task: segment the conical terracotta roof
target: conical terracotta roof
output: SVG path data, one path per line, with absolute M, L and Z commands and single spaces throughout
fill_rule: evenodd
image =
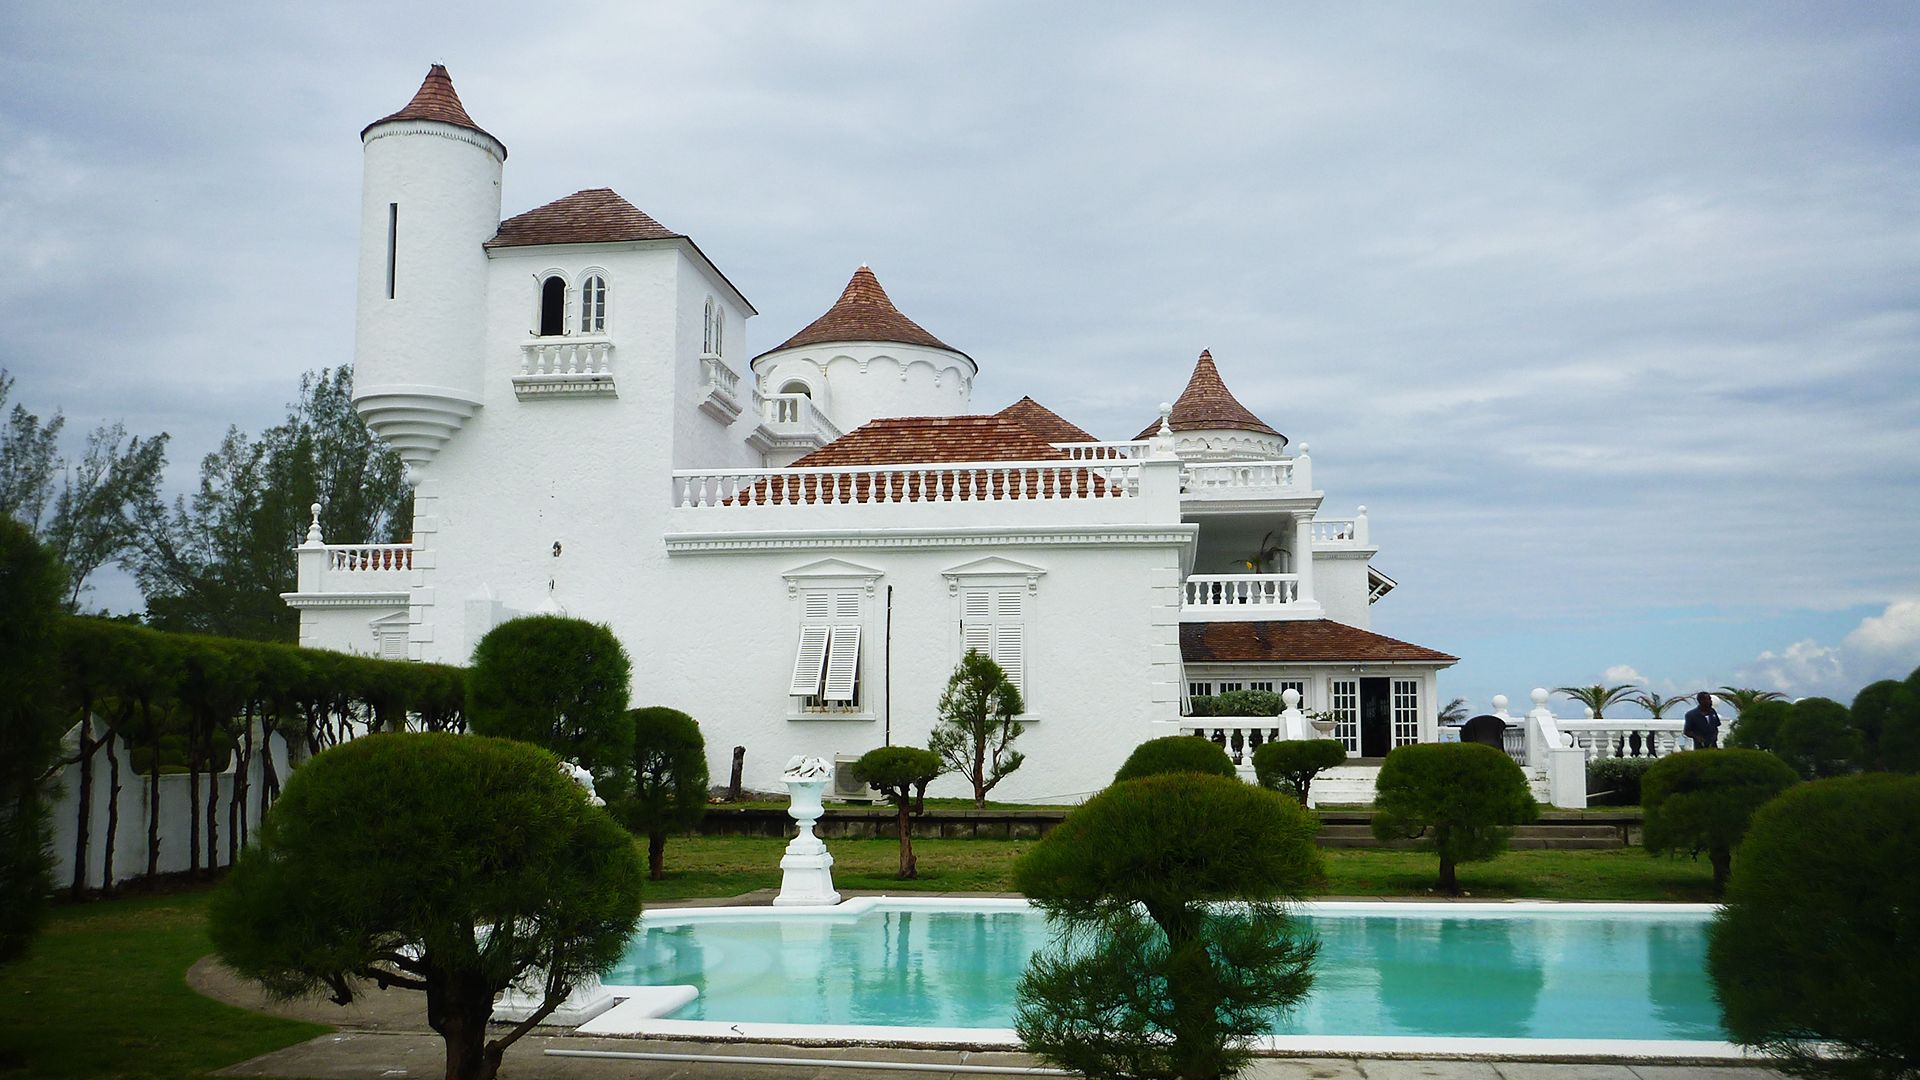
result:
M 671 231 L 609 188 L 583 190 L 502 221 L 495 236 L 484 244 L 489 248 L 578 243 L 608 243 L 643 240 L 674 239 L 684 235 Z
M 1041 405 L 1029 396 L 1024 397 L 994 415 L 1017 422 L 1049 443 L 1093 442 L 1098 441 L 1094 436 Z
M 1176 431 L 1212 429 L 1245 430 L 1280 436 L 1278 432 L 1241 405 L 1224 385 L 1209 351 L 1203 350 L 1185 389 L 1173 405 L 1170 421 L 1171 428 Z M 1143 441 L 1158 433 L 1160 422 L 1157 417 L 1135 438 Z
M 361 131 L 362 137 L 374 127 L 387 122 L 406 120 L 425 120 L 442 122 L 484 134 L 499 144 L 498 139 L 477 125 L 467 113 L 456 92 L 445 65 L 433 64 L 416 94 L 404 108 L 369 124 Z M 502 142 L 501 148 L 504 155 L 505 148 Z
M 759 355 L 815 344 L 843 342 L 888 342 L 923 346 L 966 355 L 939 340 L 896 308 L 870 268 L 863 264 L 858 268 L 833 306 L 824 314 L 780 345 Z

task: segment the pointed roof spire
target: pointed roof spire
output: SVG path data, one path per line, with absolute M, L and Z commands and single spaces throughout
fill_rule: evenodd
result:
M 384 123 L 407 120 L 435 121 L 478 132 L 499 143 L 498 139 L 477 125 L 464 109 L 445 66 L 437 63 L 431 66 L 418 91 L 405 107 L 368 125 L 361 132 L 363 139 L 368 131 Z M 500 144 L 503 156 L 505 152 L 504 144 Z
M 1224 385 L 1209 350 L 1203 350 L 1185 389 L 1173 405 L 1169 422 L 1174 431 L 1213 429 L 1244 430 L 1284 437 L 1242 405 Z M 1146 440 L 1158 433 L 1161 421 L 1156 418 L 1135 439 Z
M 844 342 L 884 342 L 925 346 L 967 356 L 939 340 L 896 308 L 870 268 L 863 263 L 855 272 L 838 299 L 828 311 L 780 345 L 759 355 L 815 344 Z

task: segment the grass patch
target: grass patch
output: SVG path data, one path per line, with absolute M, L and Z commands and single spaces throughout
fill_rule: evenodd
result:
M 166 1080 L 205 1076 L 215 1070 L 325 1033 L 329 1028 L 263 1016 L 214 1002 L 190 990 L 183 977 L 189 966 L 212 949 L 206 934 L 206 892 L 58 907 L 26 958 L 0 970 L 0 1077 Z
M 1598 851 L 1511 851 L 1490 862 L 1463 864 L 1459 869 L 1462 888 L 1477 898 L 1518 898 L 1603 901 L 1711 901 L 1711 869 L 1702 861 L 1651 857 L 1641 848 Z M 912 881 L 896 880 L 897 841 L 891 838 L 826 840 L 835 861 L 834 876 L 837 888 L 897 892 L 1012 891 L 1012 864 L 1035 842 L 928 838 L 914 841 L 921 877 Z M 786 841 L 773 837 L 696 837 L 670 839 L 666 852 L 667 881 L 647 883 L 644 894 L 648 901 L 731 895 L 780 885 L 777 861 Z M 1379 849 L 1325 849 L 1326 878 L 1321 896 L 1427 896 L 1438 876 L 1437 857 L 1423 852 Z

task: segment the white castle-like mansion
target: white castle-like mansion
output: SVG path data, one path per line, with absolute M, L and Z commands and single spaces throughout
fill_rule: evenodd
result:
M 366 127 L 354 401 L 366 423 L 403 456 L 416 489 L 411 544 L 326 544 L 316 525 L 296 555 L 302 644 L 458 665 L 492 626 L 522 613 L 561 612 L 610 625 L 633 657 L 635 705 L 673 705 L 701 722 L 716 777 L 744 744 L 749 786 L 772 789 L 791 754 L 856 755 L 886 742 L 924 745 L 947 677 L 968 648 L 992 654 L 1023 689 L 1026 761 L 994 794 L 1013 801 L 1075 800 L 1103 786 L 1133 747 L 1150 737 L 1233 722 L 1182 718 L 1189 697 L 1239 688 L 1301 691 L 1307 709 L 1333 713 L 1350 756 L 1376 758 L 1399 744 L 1436 739 L 1436 674 L 1455 657 L 1370 632 L 1370 609 L 1395 583 L 1375 569 L 1367 515 L 1327 518 L 1308 453 L 1240 405 L 1203 352 L 1183 392 L 1131 441 L 1102 442 L 1027 397 L 997 412 L 978 412 L 971 395 L 978 363 L 900 313 L 864 265 L 825 314 L 772 349 L 747 358 L 742 330 L 755 309 L 697 246 L 606 189 L 582 191 L 513 217 L 499 216 L 506 147 L 469 117 L 439 65 L 407 107 Z M 1233 750 L 1247 750 L 1270 722 L 1231 728 Z

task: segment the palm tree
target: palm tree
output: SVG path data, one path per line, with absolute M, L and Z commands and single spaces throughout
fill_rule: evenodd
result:
M 1774 700 L 1785 700 L 1785 695 L 1778 692 L 1722 686 L 1712 695 L 1734 709 L 1737 714 L 1744 714 L 1753 706 L 1765 701 Z
M 1689 701 L 1693 699 L 1693 695 L 1684 695 L 1664 696 L 1654 691 L 1643 691 L 1629 696 L 1627 700 L 1644 708 L 1656 719 L 1663 718 L 1666 711 L 1683 706 Z
M 1566 696 L 1593 710 L 1593 717 L 1597 719 L 1604 717 L 1604 709 L 1627 699 L 1636 689 L 1632 684 L 1609 686 L 1599 685 L 1556 688 L 1555 692 Z
M 1445 724 L 1455 724 L 1464 723 L 1468 718 L 1469 712 L 1465 698 L 1457 697 L 1450 700 L 1446 706 L 1439 711 L 1438 722 Z

